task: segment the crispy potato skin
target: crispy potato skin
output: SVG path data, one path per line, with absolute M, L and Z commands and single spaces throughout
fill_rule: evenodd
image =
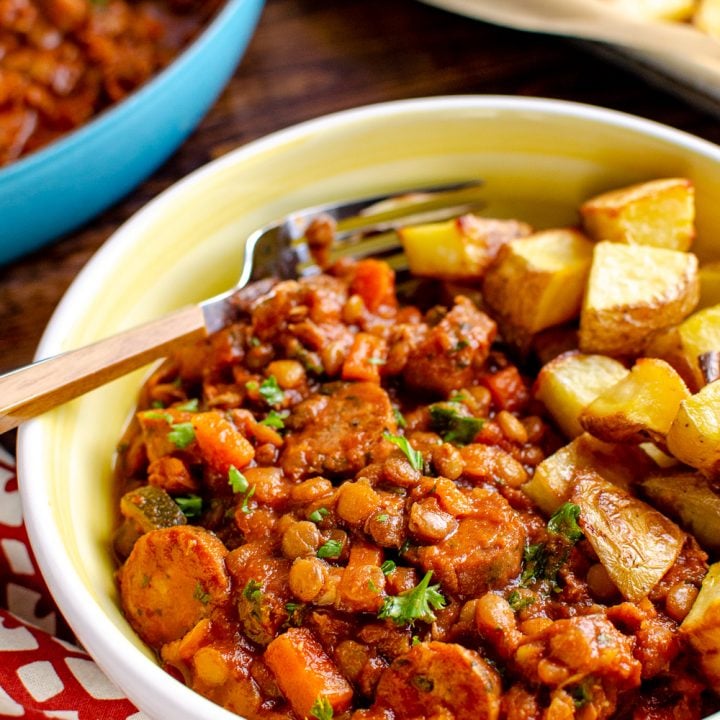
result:
M 603 355 L 586 354 L 575 351 L 569 351 L 560 355 L 544 365 L 535 382 L 533 389 L 534 397 L 544 403 L 550 413 L 567 437 L 573 438 L 578 436 L 584 431 L 579 419 L 582 410 L 605 390 L 628 375 L 628 370 L 623 364 L 616 360 Z
M 648 440 L 663 442 L 676 415 L 681 402 L 691 395 L 682 379 L 669 364 L 660 359 L 640 358 L 628 375 L 602 393 L 581 412 L 579 421 L 583 428 L 598 438 L 607 442 L 626 442 L 641 443 Z
M 655 180 L 607 192 L 586 201 L 580 208 L 584 229 L 593 240 L 645 245 L 684 251 L 689 249 L 695 237 L 695 225 L 694 187 L 687 178 L 668 178 Z M 679 0 L 688 6 L 689 0 Z
M 692 533 L 704 548 L 716 554 L 720 553 L 720 496 L 714 490 L 710 481 L 700 473 L 677 470 L 660 475 L 652 475 L 643 480 L 641 484 L 644 494 L 657 506 L 672 517 L 676 517 L 687 530 Z
M 616 357 L 642 355 L 652 334 L 679 323 L 694 310 L 699 298 L 698 263 L 693 254 L 668 249 L 608 242 L 601 242 L 596 245 L 580 318 L 579 347 L 583 352 L 604 354 Z
M 499 317 L 504 335 L 520 338 L 572 320 L 579 314 L 584 289 L 590 266 L 593 246 L 587 237 L 572 227 L 538 232 L 528 237 L 512 241 L 502 248 L 496 261 L 486 274 L 483 286 L 483 298 Z
M 230 594 L 230 581 L 225 565 L 227 550 L 221 541 L 207 530 L 195 526 L 183 525 L 145 533 L 139 538 L 119 575 L 122 606 L 128 619 L 143 640 L 155 648 L 180 638 L 202 619 L 209 616 L 214 609 L 226 603 Z
M 448 221 L 404 228 L 398 231 L 412 274 L 420 276 L 441 277 L 445 279 L 476 279 L 483 276 L 503 246 L 512 240 L 529 235 L 533 230 L 528 224 L 515 220 L 505 220 L 485 218 L 472 214 L 467 214 Z
M 626 599 L 636 603 L 646 597 L 673 564 L 681 551 L 686 535 L 672 522 L 650 506 L 591 472 L 585 472 L 578 477 L 571 501 L 581 507 L 579 524 L 611 579 Z
M 708 384 L 698 392 L 682 402 L 675 418 L 667 434 L 667 447 L 675 457 L 711 477 L 716 477 L 720 472 L 720 380 Z

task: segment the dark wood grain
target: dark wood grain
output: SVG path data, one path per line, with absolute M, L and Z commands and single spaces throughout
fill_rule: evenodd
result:
M 410 0 L 268 0 L 258 30 L 238 71 L 205 120 L 168 163 L 130 195 L 82 229 L 28 257 L 0 269 L 0 371 L 6 371 L 30 361 L 43 330 L 61 296 L 83 265 L 120 224 L 169 185 L 204 163 L 265 134 L 320 115 L 360 105 L 404 98 L 446 94 L 504 94 L 569 99 L 622 110 L 669 124 L 714 141 L 720 141 L 720 126 L 715 118 L 590 53 L 585 47 L 562 39 L 510 31 L 459 16 Z

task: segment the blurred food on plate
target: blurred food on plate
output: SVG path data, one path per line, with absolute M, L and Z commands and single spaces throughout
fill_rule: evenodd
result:
M 195 35 L 220 4 L 220 0 L 149 0 L 141 2 L 121 0 L 0 0 L 0 167 L 44 146 L 86 122 L 106 108 L 122 100 L 169 63 Z
M 605 0 L 621 11 L 650 20 L 686 22 L 691 23 L 702 31 L 715 38 L 720 38 L 720 0 Z

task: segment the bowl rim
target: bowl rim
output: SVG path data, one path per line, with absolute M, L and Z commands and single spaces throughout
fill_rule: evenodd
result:
M 543 98 L 499 95 L 451 95 L 388 101 L 335 112 L 282 129 L 248 143 L 197 169 L 165 190 L 120 226 L 92 257 L 70 285 L 48 323 L 38 347 L 36 360 L 61 351 L 63 339 L 73 324 L 74 308 L 83 295 L 97 291 L 100 286 L 97 270 L 114 264 L 138 228 L 162 214 L 174 197 L 199 180 L 275 146 L 282 146 L 313 134 L 321 135 L 326 128 L 351 126 L 365 121 L 442 109 L 504 111 L 564 117 L 628 130 L 670 143 L 720 164 L 720 146 L 669 126 L 622 112 L 578 102 Z M 36 419 L 21 426 L 18 434 L 17 453 L 19 486 L 25 521 L 32 548 L 49 589 L 70 626 L 96 662 L 123 689 L 152 685 L 158 704 L 178 702 L 178 696 L 193 716 L 224 720 L 237 720 L 239 716 L 224 709 L 177 682 L 168 683 L 170 676 L 132 644 L 95 602 L 82 583 L 63 547 L 62 537 L 53 522 L 50 506 L 42 490 L 41 453 L 36 452 L 44 436 L 43 424 Z M 115 662 L 132 652 L 133 661 Z
M 166 66 L 120 101 L 105 108 L 85 123 L 63 135 L 38 150 L 18 159 L 0 169 L 0 185 L 26 173 L 31 173 L 38 167 L 46 164 L 50 165 L 60 158 L 71 154 L 86 141 L 99 135 L 114 122 L 120 122 L 126 117 L 132 115 L 145 98 L 153 93 L 156 87 L 182 72 L 214 39 L 228 19 L 251 0 L 226 0 L 197 36 Z

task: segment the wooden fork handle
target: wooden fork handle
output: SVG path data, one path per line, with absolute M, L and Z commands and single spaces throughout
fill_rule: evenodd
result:
M 0 376 L 0 433 L 10 430 L 26 420 L 41 414 L 165 355 L 173 348 L 184 342 L 207 335 L 202 310 L 199 306 L 190 306 L 159 319 L 99 341 L 93 344 L 40 361 Z

